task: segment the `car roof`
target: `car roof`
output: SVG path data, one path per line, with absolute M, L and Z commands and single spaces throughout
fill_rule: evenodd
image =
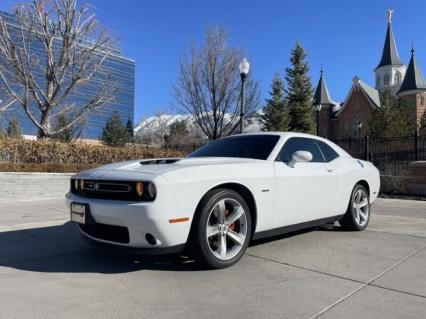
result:
M 322 141 L 331 147 L 341 156 L 347 157 L 351 157 L 352 156 L 339 146 L 333 142 L 325 138 L 310 134 L 298 132 L 287 132 L 273 131 L 269 131 L 267 132 L 256 132 L 239 134 L 239 135 L 244 136 L 268 135 L 281 136 L 280 140 L 286 140 L 291 137 L 302 137 L 314 139 Z M 283 144 L 278 142 L 277 147 L 281 148 Z M 271 155 L 275 155 L 276 151 L 276 149 L 274 153 L 274 150 L 271 154 Z

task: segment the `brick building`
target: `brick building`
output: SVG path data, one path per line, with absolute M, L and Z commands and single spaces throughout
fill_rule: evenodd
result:
M 343 103 L 334 102 L 331 98 L 322 69 L 320 74 L 320 78 L 315 92 L 313 101 L 314 105 L 321 105 L 321 109 L 318 114 L 319 128 L 319 136 L 331 138 L 339 138 L 364 136 L 368 130 L 368 123 L 372 117 L 374 111 L 380 107 L 380 94 L 387 90 L 405 102 L 408 114 L 418 122 L 426 109 L 426 83 L 419 67 L 415 59 L 414 49 L 411 50 L 411 57 L 408 67 L 402 63 L 399 57 L 392 29 L 392 11 L 388 10 L 388 22 L 384 45 L 380 62 L 374 70 L 375 74 L 375 88 L 369 85 L 356 76 L 353 78 L 352 85 Z

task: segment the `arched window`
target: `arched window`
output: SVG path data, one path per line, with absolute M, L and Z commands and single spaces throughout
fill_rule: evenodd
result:
M 380 85 L 380 76 L 377 76 L 376 79 L 376 87 L 379 87 Z
M 394 78 L 395 84 L 399 84 L 401 81 L 401 74 L 398 72 L 397 71 Z
M 420 105 L 423 106 L 424 104 L 424 100 L 425 100 L 423 95 L 421 95 L 420 98 Z
M 389 81 L 389 75 L 387 74 L 385 74 L 384 79 L 384 85 L 387 86 L 390 84 Z
M 352 123 L 352 135 L 351 133 L 352 138 L 360 138 L 361 136 L 361 131 L 363 124 L 361 120 L 358 117 L 354 119 Z

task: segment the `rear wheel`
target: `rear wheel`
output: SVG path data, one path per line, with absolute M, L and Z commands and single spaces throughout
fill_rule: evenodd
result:
M 191 251 L 197 259 L 212 268 L 223 268 L 228 267 L 234 264 L 242 257 L 248 245 L 251 235 L 251 215 L 247 204 L 243 198 L 239 194 L 234 191 L 226 189 L 217 189 L 209 192 L 201 201 L 193 227 L 190 240 Z
M 369 196 L 368 192 L 364 186 L 357 184 L 352 191 L 350 201 L 346 212 L 342 219 L 339 222 L 344 229 L 358 231 L 364 230 L 367 226 L 369 221 L 370 215 L 370 207 Z

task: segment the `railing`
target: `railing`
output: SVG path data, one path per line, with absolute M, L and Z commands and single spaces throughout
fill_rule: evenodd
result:
M 362 138 L 352 138 L 336 139 L 332 141 L 338 145 L 355 157 L 371 161 L 376 164 L 394 162 L 406 162 L 422 160 L 426 160 L 426 136 L 420 136 L 417 132 L 410 136 L 403 136 L 375 139 L 369 137 L 368 135 Z

